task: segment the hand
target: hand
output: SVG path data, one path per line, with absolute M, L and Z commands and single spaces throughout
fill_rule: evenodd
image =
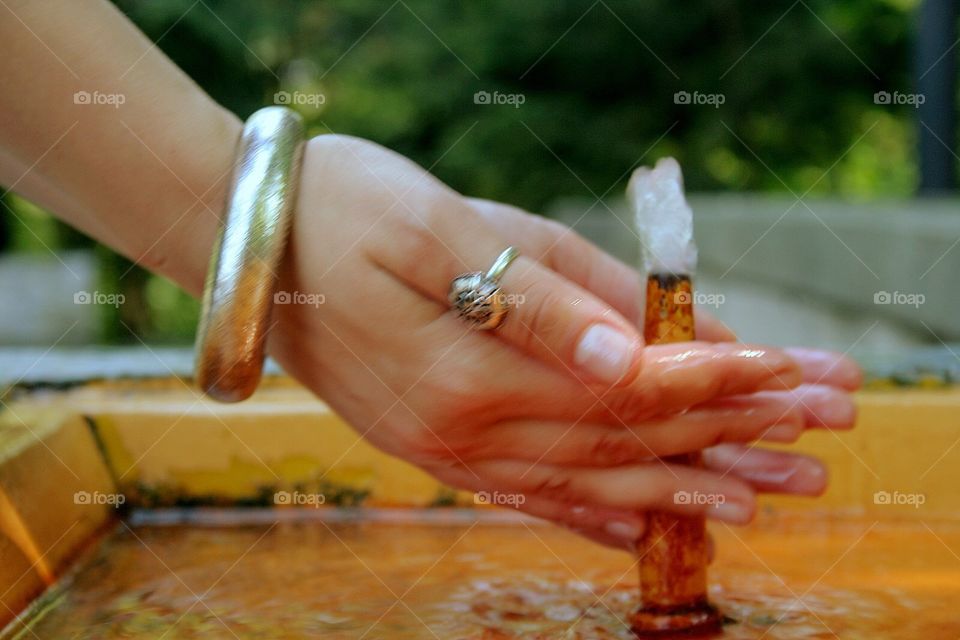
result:
M 675 490 L 725 492 L 731 507 L 708 514 L 739 523 L 751 517 L 755 490 L 815 493 L 822 490 L 825 474 L 817 461 L 759 450 L 730 449 L 760 438 L 790 440 L 808 426 L 848 427 L 854 410 L 841 389 L 856 387 L 859 375 L 852 363 L 827 353 L 756 348 L 762 355 L 745 358 L 743 345 L 709 342 L 733 338 L 717 324 L 697 319 L 701 343 L 643 348 L 634 327 L 639 276 L 559 226 L 508 207 L 464 199 L 403 158 L 367 142 L 326 135 L 308 144 L 290 254 L 283 268 L 281 291 L 324 294 L 324 305 L 277 305 L 271 354 L 379 447 L 416 463 L 446 481 L 468 489 L 524 493 L 523 510 L 573 527 L 610 544 L 627 544 L 638 535 L 646 508 L 694 512 L 704 507 L 672 504 Z M 128 23 L 110 2 L 18 2 L 18 22 L 0 21 L 6 49 L 0 72 L 9 81 L 0 99 L 0 179 L 78 228 L 194 293 L 201 291 L 241 125 L 235 116 L 218 106 Z M 493 334 L 473 333 L 449 312 L 444 298 L 450 279 L 463 272 L 484 269 L 510 243 L 524 253 L 502 279 L 505 291 L 526 297 Z M 122 121 L 111 110 L 77 109 L 69 97 L 94 79 L 100 92 L 127 95 Z M 705 470 L 667 467 L 656 456 L 727 442 L 707 452 Z M 67 68 L 51 51 L 83 51 Z M 136 60 L 136 67 L 117 77 L 116 60 Z
M 720 448 L 708 452 L 706 470 L 667 465 L 657 458 L 723 443 L 743 444 L 759 439 L 793 441 L 807 426 L 849 427 L 853 419 L 853 405 L 841 388 L 855 388 L 860 375 L 849 361 L 823 352 L 778 350 L 726 342 L 700 342 L 644 347 L 634 327 L 640 282 L 637 274 L 559 225 L 502 205 L 463 198 L 409 161 L 370 142 L 330 134 L 308 142 L 290 250 L 281 275 L 280 292 L 324 295 L 324 305 L 277 305 L 270 350 L 286 370 L 308 386 L 376 446 L 420 466 L 443 481 L 465 489 L 523 495 L 522 511 L 564 524 L 605 543 L 626 547 L 639 536 L 647 508 L 700 514 L 742 524 L 752 518 L 756 490 L 819 493 L 826 475 L 819 462 L 787 454 Z M 451 279 L 463 272 L 484 270 L 508 244 L 522 252 L 500 281 L 505 292 L 523 297 L 500 328 L 490 333 L 472 331 L 449 311 L 445 298 Z M 721 508 L 673 502 L 675 491 L 722 493 L 727 499 Z M 730 339 L 720 326 L 707 320 L 700 332 L 708 339 Z M 764 471 L 775 462 L 777 474 Z

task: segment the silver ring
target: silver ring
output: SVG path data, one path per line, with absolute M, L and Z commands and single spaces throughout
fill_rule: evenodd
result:
M 452 280 L 448 297 L 448 301 L 459 317 L 463 318 L 473 328 L 479 330 L 490 330 L 499 326 L 503 321 L 509 309 L 506 297 L 502 292 L 499 282 L 508 267 L 520 254 L 514 247 L 510 246 L 499 255 L 487 272 L 473 272 L 462 274 Z

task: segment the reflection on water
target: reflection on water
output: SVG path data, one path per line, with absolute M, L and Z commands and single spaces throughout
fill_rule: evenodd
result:
M 414 523 L 315 520 L 226 526 L 125 526 L 92 553 L 32 626 L 38 638 L 141 639 L 246 638 L 479 638 L 631 638 L 625 622 L 635 604 L 637 578 L 631 557 L 584 542 L 564 531 L 527 522 L 494 523 L 452 513 L 446 522 Z M 935 535 L 922 524 L 770 517 L 749 529 L 714 528 L 719 556 L 711 572 L 713 601 L 734 621 L 725 627 L 724 638 L 958 638 L 960 627 L 954 614 L 960 594 L 960 561 L 947 546 L 960 551 L 960 525 L 932 525 Z

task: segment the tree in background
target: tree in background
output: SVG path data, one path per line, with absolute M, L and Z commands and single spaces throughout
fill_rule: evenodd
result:
M 285 101 L 303 113 L 313 134 L 332 131 L 366 137 L 409 156 L 464 193 L 506 201 L 537 211 L 560 196 L 594 196 L 621 193 L 630 168 L 668 154 L 679 157 L 691 190 L 793 191 L 861 198 L 911 195 L 916 183 L 913 110 L 909 104 L 877 104 L 876 92 L 910 92 L 911 0 L 829 2 L 825 0 L 672 2 L 665 0 L 610 0 L 445 2 L 434 0 L 164 0 L 116 0 L 116 4 L 166 53 L 215 98 L 244 118 L 262 105 Z M 146 284 L 159 311 L 137 331 L 152 339 L 189 337 L 196 308 L 163 284 L 153 284 Z M 28 236 L 15 219 L 9 222 L 11 241 Z M 113 261 L 105 272 L 127 272 L 127 265 Z M 128 332 L 107 331 L 108 340 Z

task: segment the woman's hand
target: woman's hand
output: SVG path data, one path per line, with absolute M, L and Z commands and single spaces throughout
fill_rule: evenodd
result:
M 856 387 L 860 375 L 850 362 L 823 352 L 746 348 L 718 323 L 698 317 L 699 343 L 644 348 L 634 327 L 642 289 L 638 274 L 556 224 L 502 205 L 463 198 L 410 162 L 371 143 L 339 136 L 324 136 L 309 142 L 291 247 L 280 284 L 282 291 L 324 295 L 325 304 L 277 305 L 270 352 L 378 447 L 418 464 L 446 482 L 469 489 L 523 494 L 522 510 L 568 525 L 606 543 L 626 545 L 638 537 L 646 508 L 699 512 L 706 506 L 674 504 L 676 490 L 724 493 L 727 504 L 707 514 L 736 523 L 750 519 L 756 490 L 816 494 L 824 487 L 825 471 L 816 460 L 742 447 L 758 439 L 791 441 L 807 426 L 850 427 L 854 408 L 841 389 Z M 109 2 L 35 1 L 16 3 L 17 20 L 0 21 L 6 49 L 0 65 L 6 88 L 0 99 L 0 181 L 152 271 L 165 275 L 196 295 L 201 291 L 242 123 L 207 97 Z M 447 309 L 446 294 L 451 279 L 463 272 L 484 270 L 508 244 L 523 254 L 504 274 L 503 289 L 523 299 L 494 333 L 472 332 Z M 706 469 L 671 467 L 657 457 L 720 443 L 705 454 Z M 78 90 L 125 97 L 123 109 L 74 103 Z
M 279 288 L 294 300 L 318 300 L 301 294 L 323 294 L 323 304 L 278 304 L 271 336 L 271 354 L 380 449 L 409 460 L 449 484 L 471 490 L 510 495 L 523 511 L 558 522 L 608 544 L 628 546 L 641 534 L 646 509 L 698 513 L 740 524 L 753 517 L 756 490 L 816 494 L 824 488 L 825 471 L 818 461 L 793 455 L 738 447 L 758 439 L 792 442 L 809 426 L 850 427 L 855 412 L 842 388 L 854 388 L 860 380 L 855 366 L 840 357 L 813 351 L 783 351 L 722 341 L 644 347 L 634 327 L 641 289 L 638 274 L 557 224 L 502 205 L 463 198 L 406 159 L 366 141 L 329 134 L 311 140 L 306 149 L 297 213 Z M 492 332 L 475 332 L 449 310 L 446 296 L 450 281 L 460 273 L 485 270 L 506 246 L 515 245 L 522 254 L 504 274 L 501 285 L 517 302 L 502 326 Z M 705 448 L 731 442 L 707 452 L 705 470 L 665 464 L 658 457 Z M 724 494 L 721 507 L 675 503 L 676 491 Z M 707 340 L 729 340 L 733 335 L 709 320 L 697 329 Z

